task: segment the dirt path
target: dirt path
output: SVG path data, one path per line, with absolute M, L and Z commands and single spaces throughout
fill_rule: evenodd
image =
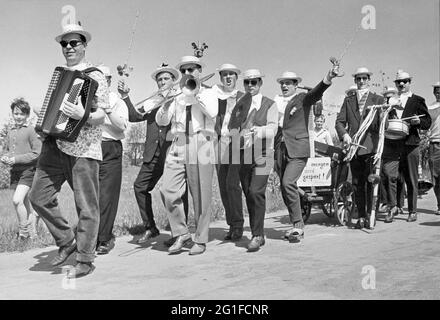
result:
M 162 242 L 170 236 L 165 231 L 148 246 L 140 246 L 133 243 L 131 237 L 118 237 L 114 250 L 108 255 L 96 257 L 96 270 L 89 276 L 71 281 L 67 281 L 61 268 L 51 268 L 48 263 L 57 251 L 56 246 L 32 250 L 22 253 L 0 253 L 0 299 L 217 299 L 440 299 L 440 217 L 430 210 L 420 210 L 419 219 L 414 223 L 406 223 L 406 216 L 398 216 L 394 223 L 388 224 L 379 221 L 373 231 L 361 231 L 332 225 L 332 220 L 318 212 L 313 213 L 306 227 L 305 240 L 299 244 L 290 244 L 280 238 L 289 226 L 286 210 L 267 215 L 265 224 L 267 240 L 265 246 L 257 253 L 246 253 L 246 246 L 250 237 L 249 227 L 245 228 L 245 238 L 237 243 L 221 241 L 227 228 L 223 220 L 211 224 L 211 236 L 206 253 L 199 256 L 189 256 L 187 251 L 169 257 Z M 420 208 L 434 209 L 434 198 L 432 192 L 418 203 Z M 75 263 L 71 256 L 66 264 Z

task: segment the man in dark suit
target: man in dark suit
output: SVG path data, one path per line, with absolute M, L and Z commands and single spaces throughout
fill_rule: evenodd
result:
M 355 190 L 355 200 L 358 212 L 358 220 L 355 228 L 360 229 L 369 226 L 368 222 L 367 213 L 371 211 L 372 195 L 372 185 L 368 181 L 368 175 L 373 171 L 373 157 L 376 150 L 379 138 L 379 116 L 377 113 L 374 119 L 360 143 L 365 148 L 359 148 L 356 154 L 350 163 L 352 175 L 352 183 Z M 385 103 L 383 97 L 374 93 L 369 91 L 369 85 L 372 73 L 365 67 L 359 67 L 353 75 L 354 81 L 357 86 L 356 94 L 346 97 L 336 120 L 335 128 L 339 137 L 345 145 L 350 145 L 352 141 L 352 137 L 356 134 L 365 118 L 370 110 L 369 106 L 378 105 Z
M 290 220 L 293 225 L 291 229 L 286 232 L 285 238 L 292 242 L 299 242 L 304 236 L 304 226 L 297 183 L 298 178 L 300 177 L 310 155 L 309 126 L 313 124 L 311 110 L 313 105 L 322 98 L 323 93 L 331 84 L 331 80 L 338 75 L 338 67 L 335 65 L 318 85 L 306 93 L 302 92 L 294 95 L 285 108 L 282 132 L 285 143 L 284 149 L 285 165 L 281 178 L 284 195 L 283 198 L 288 209 Z
M 399 170 L 403 175 L 407 189 L 408 209 L 409 214 L 407 220 L 409 222 L 413 222 L 417 220 L 418 175 L 419 155 L 419 145 L 421 140 L 419 135 L 418 130 L 429 130 L 432 121 L 427 108 L 424 98 L 412 93 L 410 89 L 411 81 L 412 77 L 406 72 L 399 70 L 394 81 L 398 90 L 399 99 L 403 110 L 400 114 L 396 112 L 397 118 L 404 118 L 419 115 L 423 117 L 412 118 L 409 122 L 409 134 L 405 140 L 400 157 L 399 166 Z M 398 190 L 398 198 L 402 197 L 399 194 L 401 192 L 399 188 Z
M 167 139 L 167 135 L 170 130 L 170 125 L 166 126 L 160 126 L 156 123 L 155 118 L 158 108 L 151 110 L 151 107 L 163 99 L 166 92 L 162 92 L 155 97 L 146 101 L 143 106 L 143 113 L 135 109 L 128 95 L 129 90 L 126 84 L 120 81 L 119 84 L 119 91 L 129 110 L 129 122 L 136 122 L 147 121 L 146 141 L 144 145 L 143 162 L 137 177 L 134 183 L 134 189 L 135 195 L 139 208 L 141 217 L 144 224 L 145 230 L 137 241 L 140 245 L 161 234 L 155 224 L 152 207 L 151 192 L 163 174 L 165 160 L 168 149 L 171 143 L 171 139 Z M 179 72 L 175 69 L 170 67 L 166 64 L 163 64 L 153 72 L 151 76 L 153 80 L 157 83 L 159 89 L 167 87 L 173 84 L 179 77 Z M 187 192 L 185 193 L 184 206 L 186 216 L 188 216 L 188 209 Z M 169 246 L 173 244 L 174 237 L 164 243 Z

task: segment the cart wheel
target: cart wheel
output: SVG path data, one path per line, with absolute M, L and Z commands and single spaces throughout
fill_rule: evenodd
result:
M 334 201 L 334 209 L 338 222 L 342 225 L 346 225 L 351 222 L 351 218 L 353 207 L 353 195 L 354 189 L 350 182 L 344 182 L 340 183 L 336 191 Z
M 324 214 L 329 217 L 331 218 L 334 217 L 335 214 L 335 210 L 333 210 L 333 204 L 331 203 L 323 203 L 321 206 L 321 208 Z
M 310 216 L 312 207 L 312 203 L 308 201 L 305 199 L 301 198 L 301 201 L 300 199 L 302 214 L 303 222 L 306 223 Z

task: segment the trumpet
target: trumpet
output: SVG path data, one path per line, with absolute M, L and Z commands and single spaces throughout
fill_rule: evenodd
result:
M 153 98 L 157 97 L 161 93 L 167 90 L 169 90 L 166 96 L 158 103 L 154 107 L 150 109 L 150 111 L 159 107 L 169 102 L 178 96 L 182 94 L 189 95 L 196 95 L 200 89 L 200 86 L 209 87 L 203 84 L 205 82 L 211 78 L 216 74 L 212 73 L 198 79 L 191 75 L 184 75 L 180 81 L 176 81 L 170 85 L 160 89 L 148 97 L 135 104 L 135 107 L 141 105 L 146 101 Z M 180 86 L 181 92 L 176 94 L 172 94 L 174 87 L 178 85 Z

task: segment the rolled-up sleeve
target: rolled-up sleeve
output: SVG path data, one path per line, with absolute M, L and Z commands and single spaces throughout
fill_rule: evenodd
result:
M 166 105 L 160 107 L 156 114 L 156 119 L 155 117 L 156 123 L 160 126 L 167 126 L 170 122 L 175 109 L 175 100 L 173 100 L 167 109 Z

